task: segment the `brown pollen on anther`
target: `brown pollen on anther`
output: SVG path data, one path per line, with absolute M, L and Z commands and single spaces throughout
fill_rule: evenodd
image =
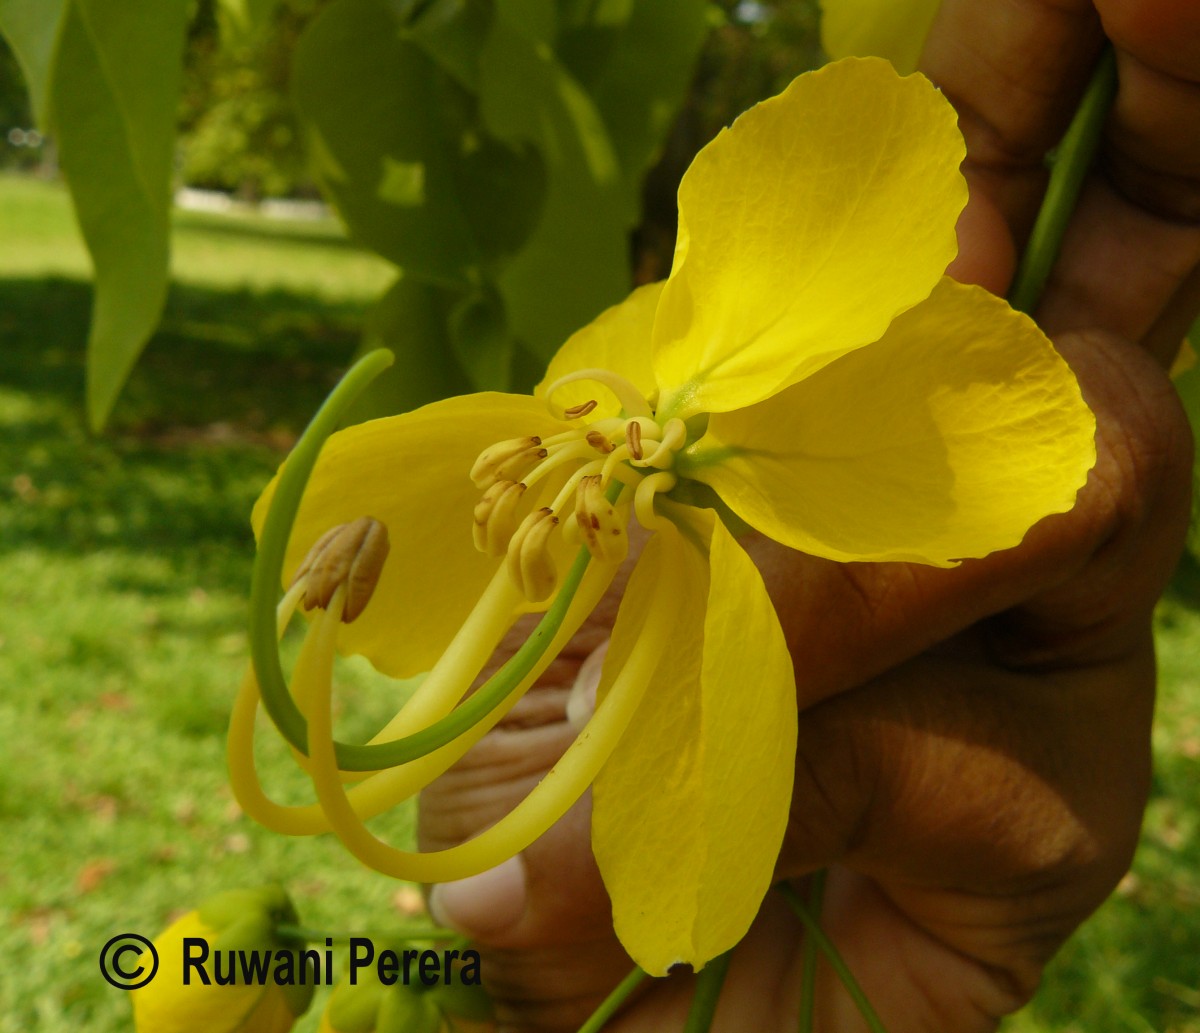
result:
M 598 404 L 598 400 L 592 399 L 571 407 L 564 410 L 564 417 L 567 419 L 577 419 L 587 415 L 597 408 Z
M 614 451 L 614 446 L 605 435 L 598 431 L 591 431 L 586 434 L 585 439 L 590 446 L 603 454 L 608 454 Z
M 349 523 L 337 526 L 326 533 L 316 542 L 297 569 L 293 585 L 304 579 L 305 586 L 302 604 L 306 611 L 316 608 L 328 608 L 337 589 L 344 585 L 346 590 L 342 616 L 343 622 L 350 623 L 362 613 L 374 592 L 389 550 L 388 534 L 385 525 L 372 517 L 362 517 Z
M 628 447 L 630 455 L 634 460 L 641 460 L 643 457 L 641 425 L 632 419 L 626 425 L 626 443 Z

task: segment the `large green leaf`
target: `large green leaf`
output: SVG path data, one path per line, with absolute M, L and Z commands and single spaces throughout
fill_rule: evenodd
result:
M 278 0 L 216 0 L 218 16 L 222 34 L 236 38 L 249 36 L 263 26 L 275 7 Z
M 469 391 L 472 385 L 456 364 L 450 341 L 448 326 L 451 309 L 456 297 L 453 293 L 408 277 L 400 277 L 375 305 L 368 317 L 360 355 L 383 346 L 395 354 L 395 363 L 372 383 L 355 403 L 347 422 L 352 423 L 408 411 L 435 400 Z
M 548 192 L 541 220 L 521 250 L 498 274 L 510 332 L 545 362 L 569 334 L 626 293 L 630 285 L 627 235 L 633 213 L 605 124 L 586 92 L 558 62 L 543 36 L 553 23 L 554 6 L 546 0 L 537 11 L 538 0 L 497 0 L 492 29 L 480 60 L 481 105 L 486 123 L 499 138 L 537 146 L 546 159 Z
M 591 23 L 561 42 L 562 51 L 595 53 L 597 36 L 613 35 L 607 59 L 586 84 L 608 128 L 613 147 L 631 192 L 638 191 L 644 174 L 658 154 L 681 105 L 691 79 L 695 61 L 709 25 L 709 0 L 675 0 L 667 4 L 657 0 L 610 0 L 599 5 Z
M 0 0 L 0 33 L 5 36 L 18 61 L 25 78 L 36 120 L 41 128 L 48 129 L 48 106 L 53 62 L 67 0 Z
M 294 98 L 307 127 L 318 175 L 355 237 L 404 269 L 407 275 L 466 290 L 479 281 L 483 265 L 520 245 L 537 215 L 543 179 L 540 159 L 530 148 L 510 147 L 486 135 L 478 121 L 474 99 L 416 40 L 407 36 L 386 0 L 336 0 L 306 31 L 298 47 L 293 67 Z
M 512 366 L 514 358 L 514 343 L 507 330 L 502 301 L 494 289 L 483 289 L 465 297 L 451 312 L 449 328 L 454 352 L 460 366 L 466 373 L 474 389 L 507 391 L 513 388 Z
M 491 17 L 490 0 L 398 0 L 404 12 L 401 17 L 405 35 L 420 46 L 449 74 L 473 94 L 478 92 L 478 56 L 486 39 Z
M 158 322 L 165 297 L 168 272 L 170 194 L 176 111 L 181 80 L 187 0 L 69 0 L 60 30 L 49 86 L 53 129 L 57 137 L 60 161 L 95 268 L 95 296 L 88 348 L 88 412 L 93 428 L 102 426 L 133 364 Z

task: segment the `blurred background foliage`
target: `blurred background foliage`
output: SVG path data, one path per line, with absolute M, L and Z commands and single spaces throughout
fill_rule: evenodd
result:
M 489 72 L 510 86 L 506 103 L 480 99 L 493 4 L 431 0 L 127 0 L 180 8 L 179 84 L 164 194 L 184 185 L 251 201 L 331 199 L 346 222 L 274 220 L 247 208 L 221 215 L 182 211 L 145 225 L 173 244 L 174 281 L 147 323 L 151 344 L 125 384 L 119 351 L 98 357 L 87 261 L 56 175 L 59 141 L 31 135 L 35 108 L 15 57 L 0 36 L 0 613 L 0 685 L 22 689 L 0 693 L 0 816 L 9 832 L 0 867 L 0 954 L 17 960 L 0 983 L 0 1032 L 128 1029 L 128 1002 L 96 979 L 94 950 L 121 926 L 149 931 L 202 896 L 229 886 L 277 877 L 296 890 L 305 919 L 337 926 L 349 914 L 388 923 L 420 909 L 419 896 L 351 865 L 333 843 L 285 841 L 252 825 L 229 800 L 220 747 L 230 693 L 245 660 L 244 599 L 253 547 L 245 514 L 300 428 L 363 341 L 394 346 L 404 359 L 398 379 L 371 404 L 391 412 L 444 392 L 483 384 L 527 386 L 559 339 L 629 287 L 667 274 L 675 236 L 675 186 L 693 154 L 744 109 L 820 62 L 815 0 L 724 0 L 670 5 L 688 16 L 685 46 L 668 62 L 658 46 L 640 48 L 634 62 L 658 76 L 658 108 L 604 92 L 606 64 L 621 54 L 620 20 L 667 0 L 494 0 L 520 21 L 511 34 L 550 9 L 559 22 L 548 61 Z M 1007 1025 L 1015 1033 L 1161 1031 L 1200 1033 L 1196 961 L 1200 946 L 1200 564 L 1186 559 L 1157 618 L 1162 690 L 1155 740 L 1156 780 L 1135 870 L 1054 963 L 1035 1002 Z M 399 241 L 371 209 L 381 182 L 400 200 L 431 190 L 391 132 L 398 123 L 367 59 L 388 65 L 393 86 L 432 90 L 412 130 L 442 144 L 478 130 L 507 209 L 458 212 L 473 234 L 455 238 L 458 251 Z M 573 168 L 617 170 L 599 204 L 576 204 L 575 219 L 606 219 L 601 249 L 580 259 L 589 238 L 565 234 L 526 289 L 540 302 L 554 295 L 554 326 L 518 320 L 522 292 L 511 271 L 551 206 L 555 153 L 542 125 L 521 119 L 552 71 L 578 85 L 555 126 L 586 126 L 588 109 L 604 111 L 603 129 Z M 347 734 L 358 734 L 388 712 L 390 690 L 360 666 L 339 674 Z M 89 318 L 93 366 L 110 362 L 112 411 L 105 436 L 89 435 L 81 410 Z M 35 0 L 25 11 L 103 10 L 102 0 Z M 1178 381 L 1200 429 L 1200 369 Z M 327 105 L 320 83 L 344 76 L 347 111 Z M 381 23 L 398 27 L 359 47 L 356 32 Z M 401 83 L 396 48 L 423 73 Z M 269 777 L 285 779 L 286 757 L 266 757 Z M 22 5 L 0 0 L 0 19 Z
M 394 263 L 397 277 L 369 318 L 363 348 L 384 344 L 397 351 L 398 364 L 363 403 L 358 418 L 403 410 L 464 389 L 528 389 L 563 339 L 638 283 L 666 275 L 675 235 L 675 187 L 694 153 L 742 110 L 819 62 L 816 0 L 677 0 L 669 5 L 645 0 L 162 0 L 137 0 L 158 12 L 160 28 L 107 40 L 94 26 L 107 18 L 93 0 L 55 0 L 31 18 L 13 0 L 0 4 L 0 23 L 35 87 L 29 105 L 10 51 L 0 50 L 0 108 L 11 130 L 0 162 L 30 166 L 37 151 L 48 173 L 60 159 L 98 273 L 89 352 L 89 408 L 93 426 L 101 426 L 157 318 L 166 288 L 145 260 L 134 269 L 130 255 L 166 254 L 166 224 L 161 212 L 168 186 L 218 190 L 243 200 L 326 197 L 338 211 L 352 239 Z M 76 65 L 136 66 L 140 48 L 158 55 L 159 69 L 111 90 L 112 119 L 136 130 L 128 145 L 115 132 L 74 143 L 80 131 L 68 101 L 87 85 Z M 38 51 L 57 24 L 86 23 L 95 53 L 52 62 Z M 133 97 L 172 86 L 181 81 L 176 124 L 155 123 Z M 178 70 L 160 56 L 171 35 L 163 7 L 185 6 L 186 38 Z M 138 248 L 130 248 L 131 228 L 103 221 L 124 181 L 123 205 L 145 210 Z M 176 156 L 172 183 L 157 183 L 142 156 L 168 145 Z M 38 110 L 61 139 L 30 148 L 27 131 Z M 113 185 L 105 197 L 93 196 L 100 182 Z M 59 58 L 72 38 L 60 30 Z

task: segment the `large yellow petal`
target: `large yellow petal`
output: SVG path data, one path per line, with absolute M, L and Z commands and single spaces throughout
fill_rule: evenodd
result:
M 631 724 L 594 784 L 593 847 L 612 902 L 615 929 L 632 958 L 652 975 L 662 975 L 676 962 L 700 966 L 741 940 L 769 888 L 786 823 L 793 781 L 797 716 L 792 668 L 778 620 L 756 568 L 711 511 L 669 506 L 671 516 L 684 526 L 657 534 L 635 572 L 615 628 L 601 687 L 602 693 L 641 630 L 645 609 L 659 579 L 669 579 L 676 624 L 649 689 Z
M 361 617 L 341 630 L 339 648 L 366 656 L 379 670 L 396 677 L 407 677 L 429 670 L 477 600 L 500 561 L 476 551 L 472 541 L 473 508 L 482 494 L 468 476 L 477 455 L 494 442 L 529 435 L 550 436 L 569 426 L 551 417 L 544 403 L 529 396 L 483 393 L 440 401 L 406 414 L 354 426 L 330 436 L 316 465 L 293 530 L 284 565 L 285 584 L 313 543 L 331 527 L 366 515 L 382 521 L 388 529 L 391 549 L 374 596 Z M 273 491 L 273 481 L 256 504 L 252 519 L 257 534 Z
M 664 396 L 661 408 L 683 416 L 700 411 L 726 411 L 752 404 L 809 375 L 842 354 L 878 339 L 895 316 L 927 297 L 956 253 L 955 224 L 968 196 L 959 168 L 965 152 L 953 108 L 923 76 L 901 79 L 885 61 L 852 59 L 797 78 L 782 94 L 751 109 L 701 151 L 686 174 L 679 190 L 680 227 L 674 267 L 663 293 L 654 330 L 654 364 Z
M 889 60 L 902 75 L 916 71 L 918 61 L 931 25 L 940 5 L 940 0 L 821 0 L 822 15 L 821 36 L 823 47 L 831 58 L 878 56 Z
M 643 397 L 649 398 L 657 389 L 651 357 L 650 344 L 656 311 L 664 284 L 660 282 L 638 287 L 624 301 L 607 309 L 589 324 L 572 335 L 551 360 L 545 376 L 533 393 L 543 397 L 547 388 L 564 376 L 584 369 L 599 368 L 618 374 L 635 387 Z M 554 393 L 554 404 L 565 408 L 594 399 L 600 402 L 591 419 L 618 415 L 622 408 L 613 393 L 591 381 L 582 381 L 566 385 Z
M 1045 515 L 1069 510 L 1095 459 L 1094 417 L 1083 401 L 1073 374 L 1033 322 L 980 288 L 961 285 L 947 277 L 925 303 L 898 318 L 881 342 L 846 356 L 788 391 L 748 409 L 713 417 L 689 475 L 709 483 L 739 516 L 772 538 L 803 551 L 836 560 L 905 560 L 945 566 L 1018 544 L 1030 526 Z

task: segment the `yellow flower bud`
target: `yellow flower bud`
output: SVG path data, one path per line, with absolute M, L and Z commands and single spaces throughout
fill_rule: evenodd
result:
M 173 922 L 153 942 L 159 958 L 159 969 L 152 982 L 131 992 L 137 1033 L 287 1033 L 310 1003 L 315 979 L 310 967 L 305 985 L 280 986 L 273 978 L 276 960 L 295 953 L 295 945 L 285 942 L 274 931 L 279 922 L 295 922 L 295 913 L 286 894 L 278 886 L 255 890 L 237 890 L 221 894 Z M 246 978 L 236 954 L 239 950 L 269 957 L 264 979 Z M 218 951 L 225 955 L 224 963 L 218 961 Z M 298 964 L 293 971 L 304 972 Z

